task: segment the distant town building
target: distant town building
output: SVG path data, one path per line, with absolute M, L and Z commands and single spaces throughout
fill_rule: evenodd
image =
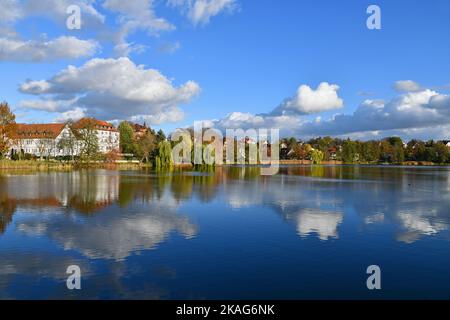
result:
M 129 123 L 133 129 L 133 132 L 134 138 L 139 139 L 143 137 L 149 132 L 150 132 L 150 129 L 145 123 L 142 125 L 135 123 Z

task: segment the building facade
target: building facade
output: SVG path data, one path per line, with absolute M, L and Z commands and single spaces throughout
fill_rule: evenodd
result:
M 28 154 L 39 157 L 79 156 L 83 148 L 83 139 L 80 138 L 88 130 L 97 137 L 99 149 L 99 153 L 107 153 L 120 150 L 120 133 L 112 124 L 94 119 L 84 118 L 70 126 L 66 124 L 17 124 L 11 139 L 11 144 L 10 155 L 21 153 L 22 154 Z M 63 143 L 69 141 L 72 143 Z
M 83 118 L 74 124 L 73 127 L 76 135 L 77 134 L 83 133 L 90 130 L 97 136 L 99 147 L 99 151 L 104 154 L 108 153 L 112 151 L 119 151 L 120 147 L 120 134 L 118 130 L 110 123 L 91 118 Z

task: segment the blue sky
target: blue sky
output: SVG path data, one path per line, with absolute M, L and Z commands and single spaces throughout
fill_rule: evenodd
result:
M 139 0 L 120 3 L 115 0 L 55 0 L 33 1 L 0 0 L 0 10 L 7 13 L 0 20 L 0 63 L 3 76 L 0 80 L 0 99 L 8 101 L 15 109 L 19 122 L 44 122 L 61 121 L 86 115 L 111 120 L 131 119 L 168 130 L 192 125 L 194 120 L 204 120 L 220 128 L 235 127 L 278 127 L 286 135 L 294 135 L 302 138 L 321 135 L 347 136 L 366 139 L 392 135 L 407 137 L 450 139 L 450 2 L 446 0 L 389 1 L 209 0 Z M 82 28 L 75 31 L 67 29 L 65 8 L 72 3 L 81 6 Z M 382 30 L 369 30 L 366 26 L 367 6 L 377 4 L 381 10 Z M 70 64 L 76 73 L 67 71 Z M 123 87 L 118 79 L 125 79 Z

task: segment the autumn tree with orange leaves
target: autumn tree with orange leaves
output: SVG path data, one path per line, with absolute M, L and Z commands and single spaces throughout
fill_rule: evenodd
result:
M 10 147 L 10 138 L 12 134 L 15 129 L 16 122 L 15 121 L 15 115 L 11 110 L 7 102 L 2 102 L 0 105 L 0 157 L 4 157 L 8 151 Z

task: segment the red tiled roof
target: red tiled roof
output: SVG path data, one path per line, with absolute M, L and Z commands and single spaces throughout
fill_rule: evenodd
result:
M 64 128 L 66 124 L 16 124 L 14 132 L 12 135 L 12 139 L 43 139 L 41 138 L 54 139 L 58 137 L 58 136 Z
M 77 129 L 82 129 L 87 127 L 88 126 L 93 125 L 95 129 L 109 131 L 119 131 L 110 123 L 92 118 L 82 118 L 74 124 L 74 128 Z

